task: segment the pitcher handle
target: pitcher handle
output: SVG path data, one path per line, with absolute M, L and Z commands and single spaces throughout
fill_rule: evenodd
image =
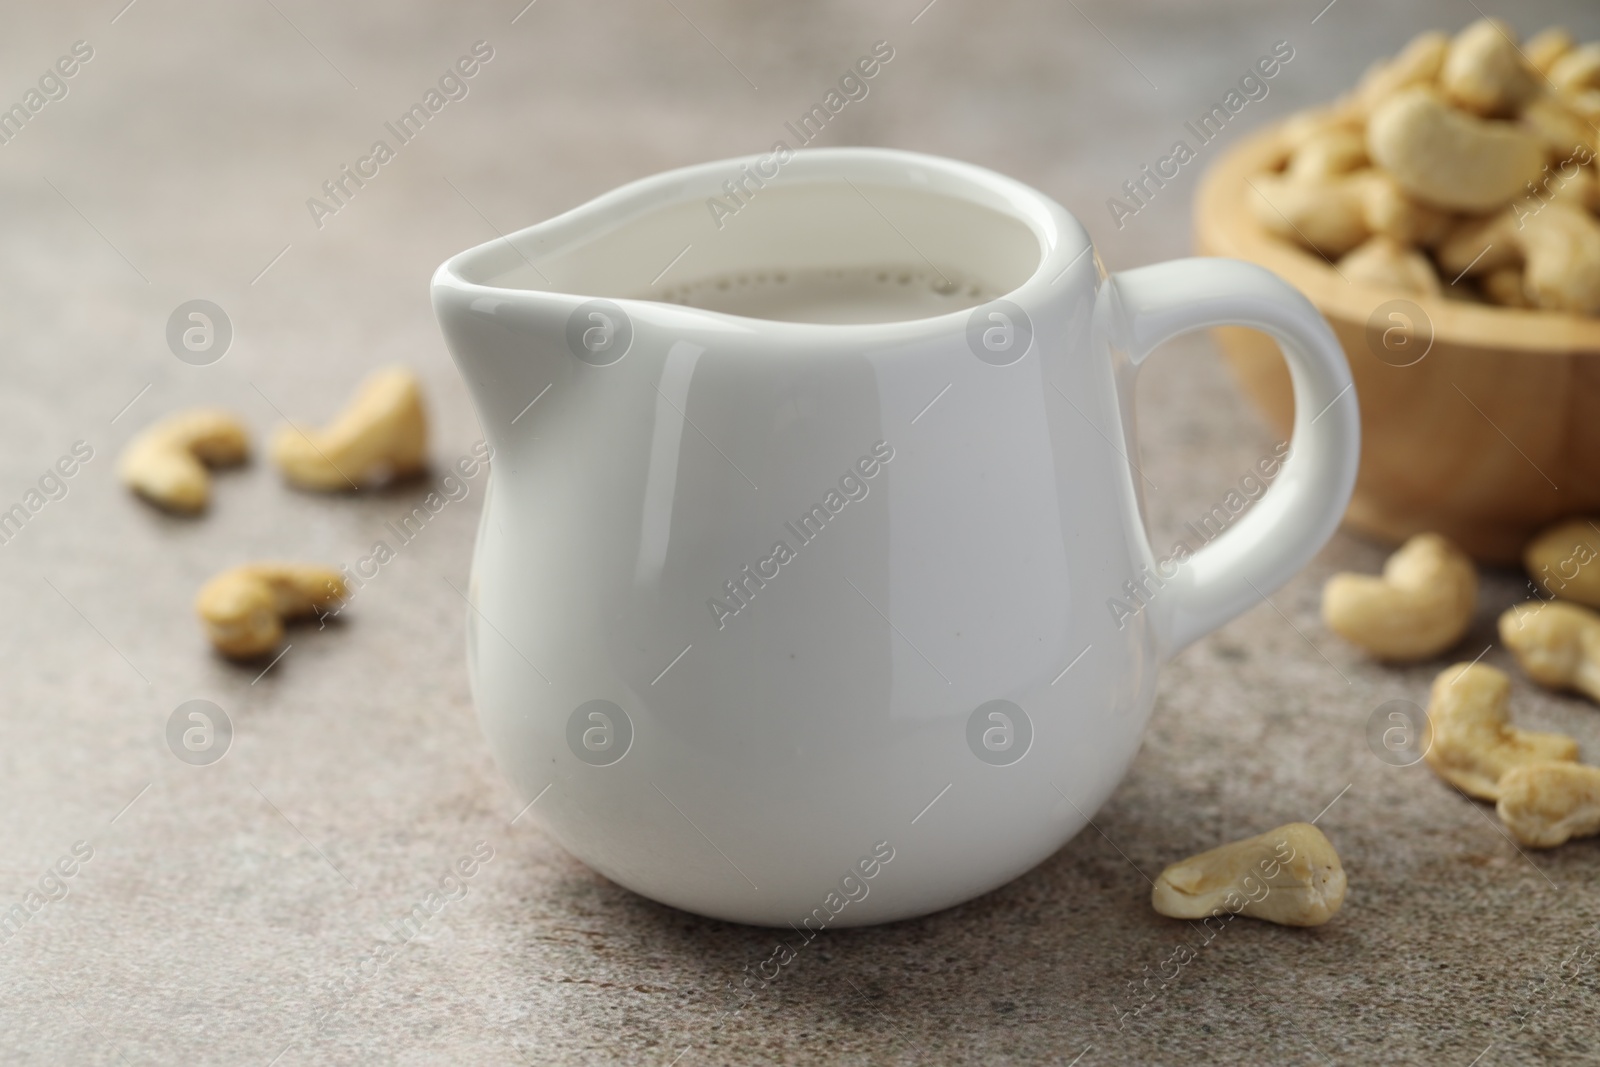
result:
M 1158 649 L 1164 659 L 1263 600 L 1306 564 L 1332 536 L 1347 506 L 1357 473 L 1360 435 L 1357 403 L 1346 358 L 1328 323 L 1306 298 L 1271 272 L 1245 261 L 1195 257 L 1134 269 L 1111 276 L 1114 335 L 1136 367 L 1157 345 L 1191 330 L 1224 325 L 1244 326 L 1265 332 L 1280 342 L 1292 380 L 1295 411 L 1290 452 L 1272 486 L 1244 516 L 1188 559 L 1166 585 L 1152 618 Z

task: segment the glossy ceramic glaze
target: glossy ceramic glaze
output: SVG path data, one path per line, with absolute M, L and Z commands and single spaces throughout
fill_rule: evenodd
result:
M 896 920 L 960 903 L 1022 874 L 1076 834 L 1113 790 L 1138 748 L 1162 660 L 1274 590 L 1324 544 L 1348 501 L 1359 446 L 1355 403 L 1339 344 L 1306 301 L 1263 269 L 1227 260 L 1188 260 L 1104 276 L 1077 221 L 1047 197 L 988 170 L 884 149 L 839 149 L 736 160 L 690 168 L 634 183 L 551 221 L 451 258 L 433 278 L 433 302 L 494 450 L 492 485 L 474 557 L 468 642 L 476 702 L 493 751 L 541 826 L 596 871 L 655 900 L 717 918 L 806 929 Z M 1132 380 L 1142 357 L 1171 335 L 1227 322 L 1256 326 L 1285 342 L 1299 412 L 1289 459 L 1257 506 L 1194 557 L 1161 570 L 1144 534 L 1131 416 Z M 915 321 L 843 326 L 763 321 L 634 298 L 680 276 L 899 262 L 996 284 L 1005 301 Z M 742 174 L 753 174 L 733 215 L 708 208 Z

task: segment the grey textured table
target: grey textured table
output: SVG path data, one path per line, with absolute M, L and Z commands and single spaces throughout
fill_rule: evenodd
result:
M 294 630 L 291 650 L 265 675 L 212 657 L 190 613 L 195 588 L 217 568 L 264 554 L 353 562 L 430 488 L 426 483 L 343 500 L 288 492 L 264 462 L 218 477 L 213 511 L 200 521 L 165 517 L 122 492 L 112 470 L 117 449 L 151 417 L 193 403 L 231 404 L 261 437 L 285 415 L 324 419 L 367 368 L 403 361 L 427 380 L 439 464 L 465 453 L 479 434 L 425 298 L 428 274 L 447 255 L 665 167 L 764 149 L 877 39 L 891 41 L 896 58 L 819 140 L 907 147 L 983 162 L 1050 192 L 1083 217 L 1112 270 L 1186 253 L 1193 165 L 1118 229 L 1104 203 L 1280 39 L 1296 56 L 1197 163 L 1253 127 L 1332 94 L 1418 29 L 1475 18 L 1474 3 L 1267 2 L 754 4 L 712 0 L 606 5 L 564 1 L 328 6 L 292 0 L 224 5 L 117 0 L 85 7 L 12 5 L 0 49 L 2 104 L 16 100 L 81 39 L 94 53 L 0 150 L 3 204 L 0 507 L 16 503 L 77 440 L 94 455 L 0 552 L 5 687 L 0 706 L 0 910 L 63 891 L 0 941 L 0 1061 L 11 1063 L 677 1062 L 1454 1063 L 1595 1062 L 1600 859 L 1592 842 L 1525 857 L 1478 807 L 1417 768 L 1388 767 L 1366 745 L 1367 716 L 1386 699 L 1422 701 L 1437 664 L 1386 671 L 1330 636 L 1316 618 L 1319 584 L 1336 568 L 1376 569 L 1384 550 L 1341 534 L 1292 584 L 1170 665 L 1143 753 L 1092 829 L 1015 883 L 964 907 L 885 928 L 829 933 L 747 1003 L 738 990 L 775 935 L 702 920 L 640 899 L 591 873 L 542 836 L 494 769 L 471 711 L 462 648 L 463 584 L 483 479 L 401 550 L 330 631 Z M 1350 872 L 1345 911 L 1316 931 L 1235 922 L 1162 990 L 1163 967 L 1188 930 L 1151 912 L 1147 877 L 1190 851 L 1318 813 Z M 1275 443 L 1230 385 L 1205 339 L 1163 349 L 1145 371 L 1139 404 L 1151 519 L 1162 542 L 1204 512 Z M 495 52 L 457 99 L 319 227 L 306 204 L 479 39 Z M 163 740 L 171 710 L 197 696 L 225 706 L 237 730 L 227 757 L 209 768 L 179 763 Z M 225 359 L 199 368 L 174 359 L 163 336 L 172 309 L 197 296 L 222 305 L 236 333 Z M 1577 736 L 1590 760 L 1600 757 L 1600 718 L 1589 705 L 1517 684 L 1520 719 Z M 1493 575 L 1462 655 L 1505 666 L 1492 619 L 1522 593 L 1518 575 Z M 494 854 L 416 937 L 398 924 L 479 841 Z M 1600 38 L 1593 7 L 1532 2 L 1496 7 L 1526 33 L 1554 20 Z M 77 844 L 93 855 L 58 883 L 45 874 Z

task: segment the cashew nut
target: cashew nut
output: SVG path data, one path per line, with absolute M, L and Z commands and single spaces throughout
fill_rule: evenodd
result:
M 1568 51 L 1552 64 L 1549 73 L 1550 81 L 1560 89 L 1571 92 L 1600 88 L 1600 42 L 1592 42 Z
M 1575 763 L 1546 762 L 1525 765 L 1509 771 L 1501 781 L 1497 812 L 1512 835 L 1524 845 L 1537 848 L 1554 848 L 1574 837 L 1583 837 L 1600 833 L 1600 768 Z
M 1438 775 L 1467 795 L 1486 800 L 1499 799 L 1501 777 L 1513 767 L 1536 762 L 1577 760 L 1577 742 L 1562 734 L 1525 731 L 1509 725 L 1508 708 L 1511 681 L 1505 673 L 1484 664 L 1457 664 L 1441 672 L 1433 682 L 1428 709 L 1432 738 L 1423 758 Z
M 1541 532 L 1524 550 L 1523 564 L 1533 580 L 1546 594 L 1600 609 L 1600 565 L 1590 566 L 1600 562 L 1600 518 L 1570 520 L 1555 525 Z
M 1493 270 L 1482 276 L 1480 284 L 1483 293 L 1489 302 L 1501 306 L 1515 308 L 1529 308 L 1533 306 L 1526 294 L 1523 271 L 1520 266 L 1505 266 Z
M 1600 703 L 1600 615 L 1576 604 L 1553 601 L 1519 604 L 1503 613 L 1499 621 L 1499 632 L 1503 642 L 1534 681 L 1549 688 L 1577 690 Z
M 1522 262 L 1521 244 L 1515 215 L 1510 211 L 1500 210 L 1485 216 L 1467 217 L 1456 223 L 1434 250 L 1441 270 L 1452 277 L 1465 273 L 1474 276 L 1509 266 L 1520 266 Z
M 1543 89 L 1540 77 L 1524 59 L 1515 42 L 1513 31 L 1499 19 L 1481 19 L 1462 30 L 1452 42 L 1440 72 L 1439 84 L 1453 103 L 1485 117 L 1505 117 L 1514 115 Z
M 377 484 L 418 472 L 425 465 L 427 426 L 419 381 L 413 373 L 403 368 L 387 368 L 366 378 L 349 406 L 323 430 L 311 430 L 292 425 L 279 429 L 272 444 L 272 457 L 289 481 L 305 489 L 336 491 Z
M 265 562 L 237 566 L 210 579 L 198 592 L 194 606 L 214 647 L 232 658 L 248 658 L 265 654 L 276 648 L 283 635 L 283 619 L 305 616 L 346 596 L 346 586 L 339 571 L 324 567 L 304 564 Z
M 1439 75 L 1451 48 L 1451 40 L 1444 34 L 1434 30 L 1417 35 L 1391 60 L 1377 64 L 1364 75 L 1356 90 L 1356 99 L 1363 110 L 1369 112 L 1400 91 L 1413 86 L 1434 84 Z
M 1335 848 L 1316 826 L 1298 821 L 1253 837 L 1215 848 L 1166 867 L 1155 882 L 1151 897 L 1156 912 L 1169 917 L 1194 920 L 1230 912 L 1289 926 L 1318 926 L 1328 921 L 1340 909 L 1346 891 L 1346 877 Z
M 1508 122 L 1485 120 L 1452 107 L 1429 88 L 1409 88 L 1396 94 L 1373 111 L 1368 127 L 1368 155 L 1393 176 L 1408 193 L 1436 207 L 1473 212 L 1487 211 L 1507 203 L 1540 174 L 1546 156 L 1542 140 L 1531 131 Z
M 1367 152 L 1364 135 L 1358 130 L 1347 127 L 1332 127 L 1307 139 L 1296 148 L 1289 161 L 1285 173 L 1291 181 L 1330 178 L 1359 169 L 1367 163 Z
M 1433 248 L 1452 232 L 1455 217 L 1449 213 L 1420 203 L 1409 196 L 1391 177 L 1377 169 L 1361 173 L 1364 217 L 1370 230 L 1404 244 Z
M 1573 167 L 1569 165 L 1549 175 L 1544 186 L 1554 201 L 1591 211 L 1600 211 L 1600 180 L 1591 166 Z M 1537 197 L 1523 199 L 1530 210 L 1537 206 L 1529 201 L 1537 201 Z
M 1565 28 L 1554 26 L 1538 32 L 1523 44 L 1523 52 L 1534 68 L 1544 74 L 1548 74 L 1554 63 L 1575 47 L 1575 40 Z
M 1349 132 L 1360 136 L 1364 126 L 1364 117 L 1349 106 L 1335 105 L 1310 109 L 1294 114 L 1282 126 L 1282 139 L 1292 150 L 1297 151 L 1311 141 L 1333 132 Z
M 1345 573 L 1336 574 L 1325 585 L 1322 604 L 1323 621 L 1336 633 L 1380 658 L 1391 661 L 1413 661 L 1429 658 L 1457 644 L 1471 622 L 1476 603 L 1477 575 L 1471 560 L 1443 536 L 1429 533 L 1413 536 L 1385 562 L 1382 577 Z
M 1571 92 L 1564 95 L 1564 103 L 1577 115 L 1589 123 L 1600 123 L 1600 89 L 1587 89 Z
M 1594 164 L 1600 153 L 1600 43 L 1574 47 L 1570 33 L 1558 28 L 1539 33 L 1522 48 L 1505 22 L 1484 17 L 1450 39 L 1439 33 L 1420 34 L 1394 59 L 1371 68 L 1353 94 L 1331 105 L 1294 116 L 1281 130 L 1289 155 L 1281 171 L 1253 177 L 1251 208 L 1264 229 L 1319 253 L 1351 281 L 1387 290 L 1518 308 L 1600 315 L 1600 185 Z M 1467 275 L 1480 279 L 1474 285 L 1455 284 Z
M 1540 211 L 1524 217 L 1521 243 L 1526 259 L 1525 286 L 1532 301 L 1541 308 L 1592 315 L 1600 311 L 1600 222 L 1580 207 L 1559 201 L 1546 204 Z
M 1427 258 L 1409 247 L 1385 236 L 1376 236 L 1340 258 L 1337 265 L 1340 272 L 1350 281 L 1372 285 L 1385 289 L 1424 295 L 1439 295 L 1441 287 L 1439 280 Z
M 1522 111 L 1521 120 L 1542 142 L 1547 157 L 1551 163 L 1561 164 L 1569 160 L 1581 160 L 1594 158 L 1597 132 L 1589 122 L 1578 115 L 1561 99 L 1552 95 L 1544 95 L 1533 100 Z M 1544 183 L 1560 186 L 1563 180 L 1558 176 L 1546 176 Z
M 1251 179 L 1257 195 L 1251 198 L 1252 207 L 1259 223 L 1269 231 L 1330 257 L 1340 256 L 1365 240 L 1368 235 L 1360 181 L 1349 176 L 1302 180 L 1267 174 Z
M 231 412 L 215 409 L 195 409 L 171 415 L 141 432 L 124 449 L 118 460 L 118 472 L 124 483 L 150 501 L 173 511 L 192 513 L 204 509 L 209 499 L 209 466 L 228 466 L 243 462 L 249 453 L 245 428 Z

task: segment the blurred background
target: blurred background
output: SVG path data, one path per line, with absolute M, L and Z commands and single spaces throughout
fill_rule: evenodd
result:
M 0 146 L 6 253 L 0 260 L 0 510 L 81 440 L 93 457 L 0 551 L 0 640 L 6 670 L 0 739 L 0 912 L 24 900 L 63 856 L 93 852 L 45 908 L 0 941 L 0 1063 L 33 1063 L 834 1062 L 1552 1062 L 1590 1055 L 1597 988 L 1588 956 L 1600 947 L 1592 845 L 1529 859 L 1420 767 L 1388 767 L 1365 744 L 1367 715 L 1389 698 L 1422 702 L 1433 670 L 1381 671 L 1319 628 L 1316 591 L 1334 569 L 1377 569 L 1385 550 L 1342 534 L 1300 579 L 1169 667 L 1144 753 L 1093 829 L 1016 883 L 959 909 L 888 928 L 832 933 L 748 1001 L 742 984 L 774 935 L 677 914 L 604 882 L 543 837 L 496 773 L 473 719 L 463 656 L 464 587 L 483 478 L 409 544 L 328 631 L 302 627 L 270 671 L 214 658 L 190 612 L 197 586 L 224 566 L 273 555 L 351 563 L 432 487 L 428 480 L 332 502 L 288 491 L 264 462 L 218 475 L 205 519 L 165 516 L 125 493 L 113 474 L 118 448 L 158 415 L 196 404 L 232 407 L 260 440 L 287 417 L 325 421 L 369 369 L 405 363 L 425 379 L 440 470 L 480 437 L 427 301 L 429 275 L 448 256 L 666 168 L 766 150 L 879 40 L 895 57 L 815 143 L 909 148 L 979 163 L 1039 188 L 1079 216 L 1111 271 L 1190 253 L 1190 202 L 1210 152 L 1341 91 L 1417 32 L 1498 15 L 1526 34 L 1556 22 L 1600 38 L 1600 13 L 1589 3 L 1178 2 L 897 0 L 779 5 L 714 1 L 325 4 L 272 0 L 227 5 L 115 0 L 97 5 L 12 5 L 0 45 L 0 108 L 19 102 L 61 56 L 93 52 Z M 1319 813 L 1351 876 L 1345 915 L 1316 932 L 1239 924 L 1169 986 L 1156 978 L 1184 928 L 1149 911 L 1147 874 L 1202 847 Z M 1144 369 L 1139 402 L 1150 519 L 1161 541 L 1208 507 L 1277 443 L 1232 387 L 1207 338 L 1169 344 Z M 1106 203 L 1280 41 L 1294 57 L 1200 158 L 1120 226 Z M 236 731 L 226 759 L 206 768 L 175 760 L 163 733 L 173 707 L 199 696 L 225 707 Z M 197 298 L 221 307 L 233 331 L 225 357 L 201 367 L 174 358 L 165 333 L 175 307 Z M 399 146 L 386 130 L 477 44 L 493 53 L 418 136 Z M 402 939 L 395 924 L 481 841 L 494 856 L 424 932 Z M 330 215 L 307 206 L 382 137 L 396 154 Z M 1526 722 L 1600 744 L 1592 709 L 1529 694 Z M 1494 613 L 1522 594 L 1520 575 L 1493 575 L 1467 654 L 1491 641 Z

